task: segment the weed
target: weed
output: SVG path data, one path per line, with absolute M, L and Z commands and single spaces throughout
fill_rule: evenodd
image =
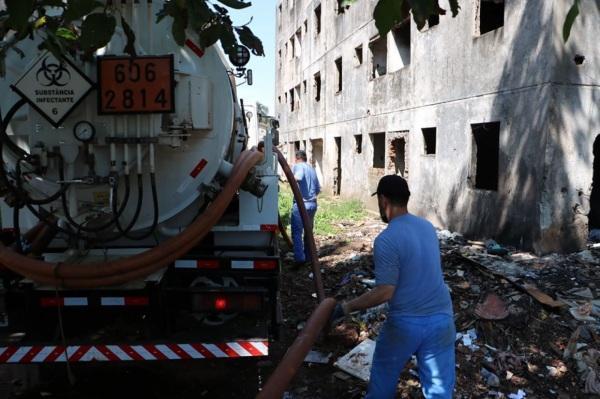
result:
M 341 222 L 359 220 L 365 217 L 366 213 L 362 204 L 357 200 L 343 200 L 336 198 L 320 196 L 318 200 L 318 209 L 315 218 L 314 234 L 319 235 L 333 235 L 337 233 L 341 230 L 338 226 Z M 293 196 L 291 190 L 287 187 L 281 187 L 279 195 L 279 211 L 284 225 L 289 227 L 291 209 L 293 202 Z

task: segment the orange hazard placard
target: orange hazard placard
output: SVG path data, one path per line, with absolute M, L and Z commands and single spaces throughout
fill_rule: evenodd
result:
M 97 64 L 98 78 L 98 114 L 158 113 L 174 112 L 174 78 L 173 55 L 166 56 L 130 57 L 116 57 L 110 56 L 98 58 Z

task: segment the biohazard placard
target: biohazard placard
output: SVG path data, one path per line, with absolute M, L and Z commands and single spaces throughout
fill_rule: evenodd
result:
M 94 86 L 93 82 L 86 76 L 78 70 L 76 66 L 66 59 L 58 59 L 49 52 L 44 54 L 39 58 L 32 65 L 11 88 L 27 101 L 54 126 L 58 127 L 83 99 Z
M 99 114 L 161 113 L 174 112 L 174 77 L 173 56 L 167 56 L 129 57 L 102 57 L 98 59 L 98 98 Z

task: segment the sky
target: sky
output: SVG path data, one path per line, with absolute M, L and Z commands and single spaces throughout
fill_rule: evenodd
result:
M 257 101 L 265 105 L 269 108 L 270 114 L 274 114 L 275 59 L 275 11 L 276 9 L 275 0 L 252 0 L 252 6 L 242 10 L 230 9 L 230 15 L 235 25 L 243 25 L 253 18 L 249 26 L 257 37 L 262 41 L 265 53 L 265 57 L 259 57 L 253 55 L 249 63 L 246 67 L 253 70 L 253 86 L 244 85 L 238 86 L 238 96 L 248 103 L 253 101 Z

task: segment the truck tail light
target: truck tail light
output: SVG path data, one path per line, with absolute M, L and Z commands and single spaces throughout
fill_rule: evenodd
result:
M 220 265 L 219 266 L 219 261 L 216 259 L 200 259 L 198 260 L 197 261 L 197 268 L 202 269 L 219 269 Z
M 276 259 L 261 259 L 257 260 L 231 260 L 231 268 L 235 270 L 275 270 L 278 264 Z
M 223 297 L 217 297 L 214 302 L 214 309 L 218 311 L 224 311 L 227 309 L 228 305 L 228 303 L 227 298 Z
M 207 293 L 205 294 L 197 294 L 193 296 L 193 310 L 201 312 L 249 312 L 261 310 L 262 305 L 262 299 L 261 295 L 252 293 L 246 294 L 237 293 L 233 294 L 225 294 L 221 293 L 217 294 Z
M 276 224 L 262 224 L 260 227 L 261 231 L 266 232 L 277 232 L 279 228 L 280 227 Z
M 258 260 L 254 261 L 254 269 L 257 270 L 273 270 L 277 268 L 277 261 L 275 260 Z
M 220 264 L 218 259 L 181 259 L 174 262 L 174 267 L 178 269 L 195 269 L 214 270 L 220 268 Z

